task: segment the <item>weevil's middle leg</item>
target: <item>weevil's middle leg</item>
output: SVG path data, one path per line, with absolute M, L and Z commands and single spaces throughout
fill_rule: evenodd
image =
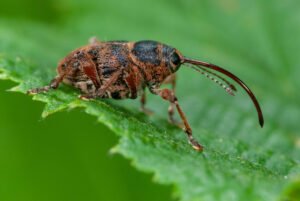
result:
M 198 143 L 197 140 L 194 139 L 192 134 L 192 130 L 186 118 L 184 113 L 179 105 L 178 101 L 172 90 L 168 89 L 150 89 L 152 93 L 153 93 L 160 96 L 165 100 L 166 100 L 175 105 L 178 112 L 183 122 L 184 126 L 184 130 L 187 135 L 189 142 L 195 150 L 199 151 L 203 151 L 203 146 Z
M 62 81 L 64 76 L 58 76 L 52 80 L 49 85 L 39 88 L 37 88 L 31 89 L 26 92 L 29 94 L 36 94 L 40 93 L 47 92 L 51 89 L 57 89 L 59 85 Z
M 142 92 L 142 94 L 140 100 L 141 105 L 140 110 L 147 115 L 151 115 L 153 114 L 153 110 L 152 112 L 151 110 L 146 108 L 145 106 L 146 102 L 146 98 L 145 87 Z
M 174 103 L 170 103 L 169 107 L 168 108 L 168 114 L 170 123 L 171 123 L 180 127 L 184 126 L 179 122 L 177 122 L 174 118 L 174 111 L 175 105 Z M 175 94 L 176 82 L 176 76 L 177 75 L 173 74 L 166 78 L 166 81 L 165 79 L 164 84 L 171 84 L 171 89 L 173 93 L 174 94 Z

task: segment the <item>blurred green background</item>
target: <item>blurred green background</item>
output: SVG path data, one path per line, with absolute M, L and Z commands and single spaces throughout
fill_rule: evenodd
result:
M 277 111 L 273 123 L 290 131 L 292 137 L 298 130 L 299 113 L 295 109 L 299 109 L 298 78 L 300 74 L 298 50 L 300 46 L 299 33 L 300 6 L 298 1 L 256 1 L 223 0 L 216 1 L 176 0 L 137 0 L 119 1 L 87 0 L 83 1 L 59 0 L 11 0 L 0 3 L 0 54 L 25 57 L 43 68 L 49 68 L 49 73 L 53 74 L 57 61 L 73 49 L 85 44 L 91 36 L 97 36 L 102 40 L 133 40 L 150 39 L 164 42 L 180 49 L 186 55 L 231 67 L 237 75 L 242 75 L 243 80 L 255 80 L 251 85 L 261 101 L 268 117 L 275 116 L 273 111 L 283 105 L 288 106 L 286 112 Z M 117 155 L 110 155 L 108 150 L 117 143 L 117 137 L 105 127 L 97 123 L 95 119 L 78 110 L 56 114 L 44 120 L 40 116 L 43 107 L 43 103 L 33 102 L 30 97 L 4 91 L 15 85 L 7 81 L 0 81 L 0 201 L 23 200 L 38 201 L 56 200 L 172 200 L 172 186 L 161 186 L 151 182 L 152 175 L 137 172 L 128 161 Z M 208 95 L 212 100 L 220 90 L 215 91 L 210 94 L 201 94 L 200 88 L 199 97 Z M 202 127 L 211 129 L 216 122 L 208 122 Z M 234 102 L 247 108 L 252 107 L 248 102 L 242 103 Z M 255 66 L 256 70 L 244 71 Z M 295 151 L 291 155 L 299 159 Z M 217 104 L 222 104 L 222 100 L 217 100 Z M 186 105 L 190 105 L 186 96 Z

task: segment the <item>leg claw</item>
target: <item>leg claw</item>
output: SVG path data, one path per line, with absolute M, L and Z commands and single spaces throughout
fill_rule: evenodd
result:
M 198 143 L 195 139 L 190 139 L 189 142 L 196 151 L 201 152 L 204 150 L 204 147 Z

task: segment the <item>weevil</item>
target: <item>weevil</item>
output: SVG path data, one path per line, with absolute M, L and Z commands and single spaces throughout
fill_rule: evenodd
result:
M 170 103 L 168 110 L 169 120 L 176 125 L 173 115 L 176 108 L 182 121 L 182 127 L 187 136 L 189 142 L 196 151 L 203 151 L 203 146 L 194 139 L 190 125 L 185 115 L 180 106 L 177 98 L 175 94 L 175 74 L 183 64 L 199 72 L 214 81 L 225 89 L 229 94 L 233 95 L 236 90 L 235 86 L 219 74 L 220 73 L 229 77 L 242 87 L 248 94 L 252 100 L 257 111 L 259 122 L 263 128 L 264 120 L 261 108 L 255 96 L 245 83 L 232 73 L 219 66 L 209 63 L 193 59 L 186 57 L 176 49 L 168 45 L 159 42 L 147 40 L 135 42 L 121 41 L 110 41 L 102 42 L 93 37 L 89 44 L 73 51 L 60 61 L 57 68 L 57 76 L 46 86 L 29 90 L 28 93 L 33 94 L 49 91 L 51 89 L 57 89 L 61 82 L 73 86 L 81 91 L 80 98 L 86 100 L 98 98 L 128 99 L 135 99 L 140 96 L 141 110 L 146 113 L 151 113 L 145 106 L 146 101 L 145 90 L 147 87 L 151 93 L 159 96 Z M 172 84 L 172 89 L 165 88 L 161 90 L 160 86 L 166 83 Z

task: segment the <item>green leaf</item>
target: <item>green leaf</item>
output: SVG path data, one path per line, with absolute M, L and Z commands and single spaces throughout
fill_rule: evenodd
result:
M 98 100 L 86 102 L 78 99 L 79 92 L 70 87 L 63 86 L 46 94 L 35 95 L 32 99 L 46 103 L 42 116 L 45 117 L 56 112 L 80 107 L 88 114 L 96 117 L 98 121 L 106 125 L 120 137 L 119 143 L 112 149 L 112 153 L 119 153 L 132 160 L 134 166 L 139 170 L 154 173 L 155 182 L 174 185 L 176 195 L 185 201 L 208 200 L 299 200 L 300 159 L 299 110 L 300 97 L 298 90 L 300 86 L 299 75 L 300 30 L 298 23 L 300 16 L 299 3 L 295 1 L 274 1 L 270 4 L 256 0 L 251 2 L 234 0 L 213 2 L 209 1 L 178 1 L 174 2 L 164 1 L 146 1 L 142 4 L 136 0 L 128 2 L 100 2 L 91 0 L 83 2 L 64 2 L 66 12 L 50 10 L 46 12 L 59 14 L 55 22 L 35 21 L 36 17 L 21 20 L 16 18 L 8 19 L 1 19 L 0 32 L 0 49 L 3 54 L 0 59 L 0 79 L 11 80 L 19 84 L 12 91 L 24 93 L 31 88 L 46 85 L 55 75 L 55 63 L 68 52 L 77 47 L 86 43 L 88 37 L 96 34 L 105 39 L 154 39 L 174 45 L 189 57 L 203 58 L 214 63 L 220 64 L 241 77 L 251 88 L 260 100 L 266 121 L 263 130 L 259 127 L 253 106 L 246 94 L 239 89 L 240 94 L 233 98 L 227 96 L 223 91 L 195 72 L 183 67 L 178 72 L 178 82 L 177 95 L 194 131 L 194 135 L 205 147 L 204 153 L 197 153 L 188 145 L 185 134 L 180 130 L 168 124 L 166 120 L 167 103 L 157 97 L 149 96 L 149 108 L 155 109 L 155 116 L 147 117 L 138 112 L 138 101 L 114 101 Z

